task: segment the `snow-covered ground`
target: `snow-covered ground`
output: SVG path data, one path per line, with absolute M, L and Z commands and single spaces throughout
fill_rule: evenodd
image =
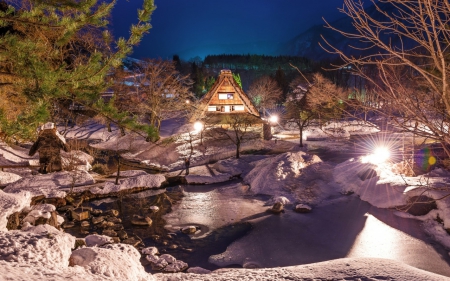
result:
M 166 216 L 168 229 L 188 224 L 207 226 L 198 238 L 217 228 L 242 220 L 250 221 L 258 228 L 265 227 L 262 232 L 269 235 L 261 241 L 280 241 L 281 251 L 303 236 L 295 234 L 306 230 L 315 231 L 313 226 L 322 222 L 318 221 L 313 223 L 314 213 L 341 202 L 358 203 L 356 196 L 376 207 L 388 208 L 403 205 L 412 197 L 422 194 L 437 199 L 450 192 L 446 186 L 450 175 L 444 171 L 435 171 L 421 177 L 407 178 L 394 174 L 390 165 L 365 163 L 364 159 L 356 158 L 337 165 L 325 162 L 318 157 L 294 148 L 294 144 L 281 141 L 255 141 L 244 145 L 242 149 L 269 150 L 278 153 L 261 157 L 245 156 L 240 160 L 230 159 L 214 164 L 212 172 L 208 170 L 209 177 L 240 173 L 244 181 L 222 191 L 212 190 L 185 195 L 186 201 L 174 206 L 174 210 Z M 345 238 L 355 243 L 347 247 L 349 257 L 322 261 L 334 257 L 319 258 L 311 264 L 274 268 L 250 269 L 255 266 L 277 266 L 277 260 L 290 259 L 279 252 L 262 252 L 258 248 L 258 239 L 250 235 L 231 244 L 225 252 L 210 258 L 212 262 L 223 265 L 239 263 L 248 269 L 221 269 L 205 275 L 187 273 L 167 274 L 147 274 L 139 261 L 140 253 L 132 246 L 121 244 L 114 244 L 102 247 L 97 246 L 80 248 L 74 251 L 75 238 L 50 226 L 25 226 L 21 230 L 7 231 L 6 218 L 14 212 L 28 208 L 32 197 L 39 193 L 49 196 L 66 184 L 59 180 L 62 173 L 51 176 L 35 176 L 24 174 L 0 193 L 0 280 L 219 280 L 438 280 L 450 280 L 450 278 L 406 265 L 414 256 L 407 253 L 407 246 L 395 260 L 364 256 L 365 235 L 370 235 L 360 223 L 384 225 L 372 214 L 359 221 L 352 236 Z M 193 166 L 205 165 L 211 161 L 232 156 L 234 152 L 234 145 L 208 143 L 200 144 L 198 139 L 193 140 L 194 148 L 191 154 L 190 145 L 185 143 L 188 135 L 180 136 L 170 141 L 150 144 L 135 136 L 118 137 L 117 132 L 109 133 L 95 123 L 68 133 L 66 137 L 74 136 L 101 140 L 96 147 L 104 149 L 123 150 L 129 160 L 152 163 L 174 170 L 182 168 L 182 159 L 190 154 L 193 158 Z M 437 208 L 424 216 L 412 218 L 422 221 L 427 233 L 446 248 L 450 250 L 450 239 L 444 228 L 450 228 L 450 199 L 437 200 Z M 297 214 L 290 209 L 278 216 L 267 213 L 267 202 L 241 195 L 264 194 L 274 197 L 284 196 L 293 204 L 307 204 L 313 207 L 311 214 Z M 411 249 L 419 254 L 424 254 L 428 244 L 412 239 L 407 232 L 403 235 L 396 233 L 396 239 L 387 241 L 389 226 L 378 234 L 382 246 L 396 251 L 395 245 L 403 243 L 411 243 Z M 3 146 L 4 155 L 12 155 L 8 160 L 18 164 L 28 159 L 23 151 Z M 277 221 L 287 224 L 299 222 L 300 215 L 305 225 L 293 225 L 288 236 L 277 236 Z M 125 189 L 142 181 L 146 175 L 131 176 L 113 188 Z M 436 254 L 428 257 L 443 269 L 434 271 L 450 276 L 449 264 Z M 330 214 L 329 233 L 314 233 L 319 237 L 332 241 L 333 221 Z M 347 215 L 361 216 L 350 208 L 344 208 Z M 160 185 L 162 178 L 150 178 L 153 185 Z M 372 168 L 377 175 L 361 176 Z M 308 247 L 308 241 L 301 241 L 300 247 Z M 192 202 L 204 202 L 193 209 Z M 398 212 L 400 217 L 412 217 L 407 214 Z M 336 215 L 343 208 L 337 208 L 332 215 Z M 304 263 L 303 259 L 294 259 L 293 262 Z M 443 225 L 436 222 L 438 217 L 443 220 Z M 256 249 L 251 252 L 245 252 L 249 247 Z M 8 174 L 8 181 L 15 179 Z M 356 195 L 345 196 L 351 192 Z M 322 218 L 328 217 L 324 212 Z

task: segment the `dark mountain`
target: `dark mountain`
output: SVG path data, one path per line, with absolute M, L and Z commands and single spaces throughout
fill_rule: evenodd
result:
M 343 36 L 337 32 L 325 27 L 325 24 L 314 26 L 297 36 L 286 44 L 279 52 L 289 55 L 296 56 L 302 56 L 316 61 L 326 59 L 333 59 L 338 57 L 337 55 L 329 53 L 322 48 L 318 43 L 327 48 L 327 46 L 321 36 L 323 36 L 329 43 L 345 53 L 356 56 L 376 53 L 381 51 L 379 49 L 369 48 L 370 44 L 361 40 L 351 39 Z M 348 17 L 345 17 L 330 23 L 333 27 L 346 32 L 354 32 L 354 28 L 352 24 L 352 20 Z M 384 17 L 377 12 L 375 7 L 373 5 L 365 9 L 369 15 L 376 19 L 381 21 L 385 19 Z M 382 34 L 382 38 L 384 42 L 392 42 L 392 44 L 400 46 L 400 41 L 398 37 L 388 34 Z M 392 6 L 384 3 L 377 4 L 385 11 L 390 13 L 394 12 Z M 407 47 L 413 47 L 413 42 L 404 39 L 403 43 Z

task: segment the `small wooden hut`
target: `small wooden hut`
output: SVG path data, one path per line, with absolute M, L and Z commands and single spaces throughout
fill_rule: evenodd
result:
M 203 97 L 197 110 L 191 119 L 191 122 L 203 119 L 206 116 L 218 115 L 217 118 L 224 114 L 247 114 L 251 115 L 257 119 L 260 119 L 260 114 L 250 99 L 234 79 L 231 70 L 221 70 L 220 75 L 208 93 Z

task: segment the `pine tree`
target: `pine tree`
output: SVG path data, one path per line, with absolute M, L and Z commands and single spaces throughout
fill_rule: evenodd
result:
M 3 137 L 18 141 L 31 138 L 37 126 L 49 120 L 57 102 L 63 100 L 68 100 L 101 114 L 110 120 L 134 128 L 145 129 L 146 133 L 151 133 L 152 129 L 144 128 L 127 117 L 121 116 L 114 107 L 101 101 L 101 94 L 108 86 L 107 75 L 111 68 L 118 67 L 123 59 L 150 29 L 149 19 L 155 8 L 153 0 L 144 0 L 142 9 L 138 11 L 138 23 L 132 26 L 129 39 L 119 38 L 115 43 L 107 29 L 107 20 L 116 1 L 99 3 L 99 0 L 81 1 L 72 0 L 60 1 L 45 1 L 29 0 L 21 2 L 20 8 L 2 1 L 0 7 L 0 101 L 0 130 Z

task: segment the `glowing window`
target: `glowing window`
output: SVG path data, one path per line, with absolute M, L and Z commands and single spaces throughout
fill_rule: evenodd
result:
M 218 96 L 219 100 L 233 99 L 233 94 L 227 93 L 219 93 Z
M 234 108 L 235 111 L 244 111 L 244 106 L 242 105 L 235 105 Z
M 217 107 L 215 106 L 208 106 L 208 111 L 217 111 Z

